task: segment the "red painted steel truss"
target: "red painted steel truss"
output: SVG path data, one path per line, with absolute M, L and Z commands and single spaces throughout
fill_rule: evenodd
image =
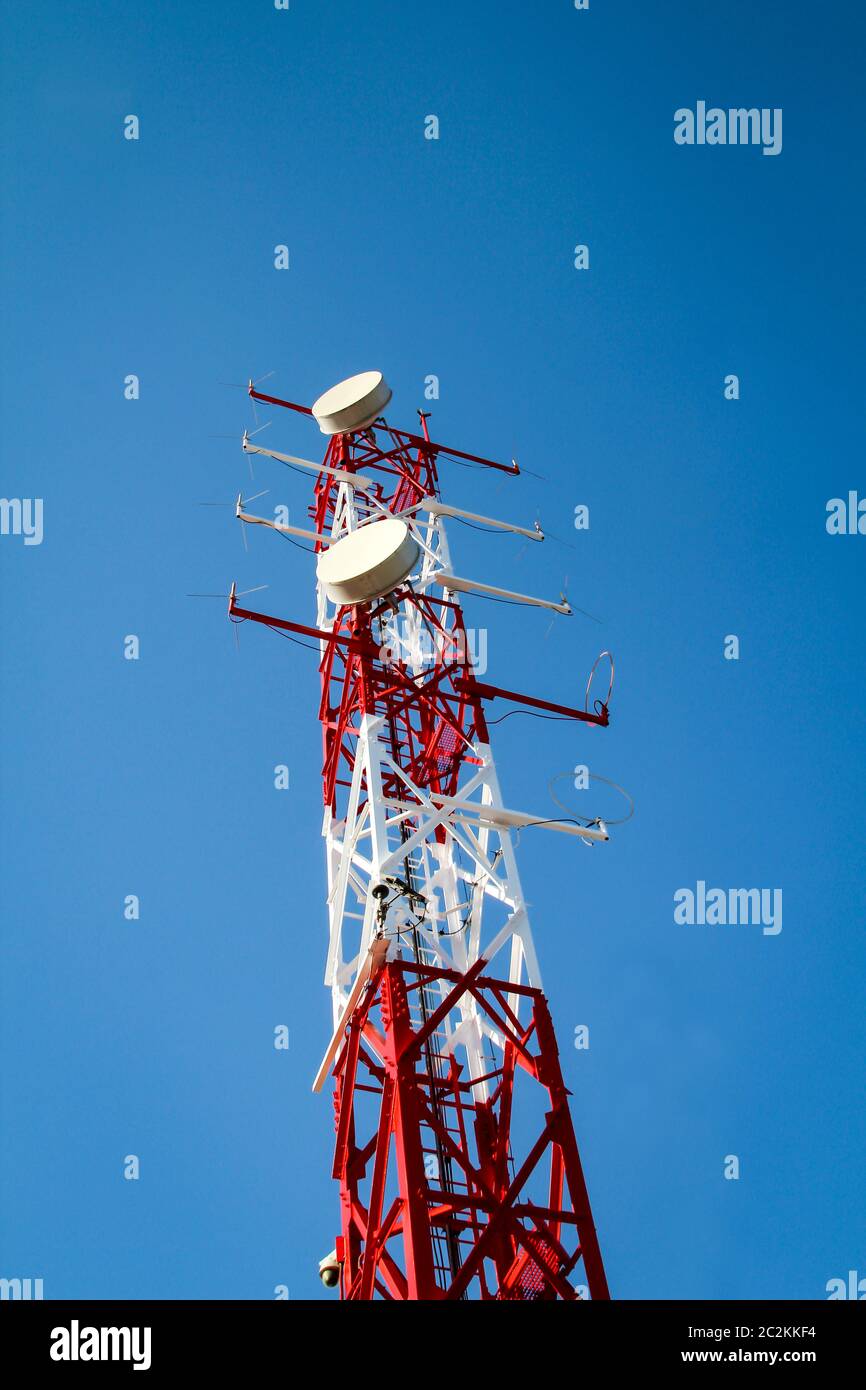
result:
M 337 1246 L 342 1296 L 349 1300 L 575 1300 L 584 1286 L 593 1300 L 609 1297 L 546 999 L 538 988 L 485 977 L 486 960 L 478 959 L 464 973 L 435 966 L 417 950 L 415 959 L 384 960 L 383 953 L 346 1022 L 334 1068 L 336 1145 L 333 1173 L 340 1185 L 342 1229 Z M 315 627 L 242 609 L 231 599 L 230 616 L 314 637 L 320 642 L 324 804 L 338 826 L 345 816 L 364 716 L 382 717 L 381 745 L 387 750 L 380 794 L 406 802 L 406 785 L 387 764 L 394 763 L 424 792 L 454 796 L 465 763 L 480 765 L 472 745 L 488 743 L 483 699 L 507 698 L 604 726 L 607 707 L 592 714 L 477 682 L 468 653 L 462 610 L 452 594 L 419 591 L 407 583 L 397 593 L 367 605 L 341 607 Z M 431 443 L 422 415 L 423 436 L 399 431 L 381 422 L 359 433 L 331 438 L 323 465 L 372 481 L 353 491 L 354 524 L 376 521 L 376 511 L 407 514 L 438 492 L 436 461 L 440 455 L 514 474 L 518 469 Z M 441 1024 L 462 1002 L 479 1013 L 498 1038 L 487 1075 L 471 1077 L 452 1054 L 441 1053 Z M 422 672 L 385 651 L 388 621 L 398 611 L 414 615 L 435 643 L 438 659 Z M 310 514 L 323 538 L 340 529 L 346 481 L 323 472 L 318 477 Z M 309 415 L 307 408 L 250 390 L 256 399 Z
M 582 1260 L 584 1280 L 593 1299 L 609 1297 L 547 1004 L 540 991 L 486 978 L 482 959 L 462 975 L 400 960 L 379 967 L 349 1023 L 346 1042 L 337 1065 L 335 1103 L 337 1136 L 333 1175 L 340 1182 L 342 1207 L 342 1295 L 347 1300 L 458 1300 L 464 1297 L 522 1301 L 578 1299 L 576 1271 Z M 441 1018 L 468 992 L 505 1042 L 501 1067 L 472 1082 L 453 1058 L 447 1075 L 432 1078 L 423 1053 Z M 538 1129 L 529 1133 L 517 1158 L 512 1113 L 518 1081 L 525 1080 L 539 1092 L 543 1106 Z M 433 978 L 446 981 L 449 989 L 436 1013 L 418 1024 L 412 998 Z M 508 1001 L 517 992 L 529 1005 L 528 1022 L 519 1022 Z M 446 1153 L 452 1170 L 447 1190 L 438 1171 L 437 1153 Z

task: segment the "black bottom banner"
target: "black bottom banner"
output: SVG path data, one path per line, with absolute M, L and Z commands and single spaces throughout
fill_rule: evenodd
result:
M 0 1310 L 0 1342 L 5 1370 L 14 1364 L 21 1374 L 48 1372 L 51 1379 L 71 1375 L 98 1375 L 100 1367 L 154 1377 L 188 1371 L 216 1375 L 281 1366 L 310 1372 L 317 1341 L 325 1335 L 319 1351 L 324 1365 L 353 1347 L 363 1348 L 367 1334 L 377 1342 L 389 1333 L 389 1324 L 354 1322 L 355 1314 L 335 1305 L 289 1302 L 115 1302 L 6 1301 Z M 520 1335 L 569 1338 L 560 1350 L 583 1370 L 590 1361 L 611 1370 L 665 1371 L 675 1366 L 727 1365 L 810 1366 L 825 1373 L 856 1365 L 864 1324 L 855 1310 L 835 1302 L 622 1302 L 580 1304 L 570 1309 L 521 1315 Z M 491 1359 L 490 1323 L 467 1324 L 465 1309 L 460 1326 L 461 1337 L 484 1336 L 484 1363 L 489 1369 Z M 438 1315 L 435 1328 L 424 1322 L 431 1352 L 443 1349 L 442 1337 L 453 1335 Z M 502 1324 L 502 1356 L 513 1354 L 514 1322 Z M 401 1324 L 390 1324 L 399 1337 Z

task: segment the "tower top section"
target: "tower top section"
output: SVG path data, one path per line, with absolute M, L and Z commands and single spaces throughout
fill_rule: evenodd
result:
M 312 405 L 312 413 L 322 433 L 329 436 L 361 430 L 373 423 L 381 414 L 391 399 L 392 393 L 382 374 L 376 370 L 357 374 L 335 385 L 320 396 Z

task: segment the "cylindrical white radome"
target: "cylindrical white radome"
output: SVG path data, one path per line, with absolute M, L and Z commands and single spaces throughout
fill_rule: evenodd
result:
M 353 376 L 335 385 L 319 397 L 312 406 L 312 412 L 323 434 L 330 435 L 353 432 L 367 427 L 380 415 L 391 399 L 392 393 L 381 372 L 369 371 Z
M 420 549 L 405 523 L 397 518 L 388 518 L 361 527 L 338 540 L 326 551 L 320 554 L 317 561 L 317 576 L 331 601 L 340 604 L 363 603 L 392 591 L 408 576 L 418 560 Z

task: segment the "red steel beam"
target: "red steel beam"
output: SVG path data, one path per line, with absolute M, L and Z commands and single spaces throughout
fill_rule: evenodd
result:
M 409 444 L 436 453 L 442 453 L 451 458 L 464 460 L 492 468 L 516 476 L 520 471 L 515 461 L 508 465 L 433 442 L 422 436 L 387 425 L 385 428 L 404 445 Z M 311 408 L 258 392 L 250 386 L 249 395 L 255 400 L 287 408 L 302 414 L 312 415 Z
M 251 620 L 269 626 L 298 633 L 331 643 L 338 643 L 359 654 L 370 654 L 370 648 L 368 644 L 356 638 L 256 612 L 239 607 L 231 599 L 229 607 L 229 616 L 241 620 Z
M 473 684 L 475 693 L 486 699 L 502 698 L 589 723 L 605 727 L 609 724 L 608 709 L 606 705 L 602 706 L 601 713 L 597 714 L 584 710 L 555 703 L 481 682 L 476 680 Z M 458 688 L 464 687 L 462 682 Z

